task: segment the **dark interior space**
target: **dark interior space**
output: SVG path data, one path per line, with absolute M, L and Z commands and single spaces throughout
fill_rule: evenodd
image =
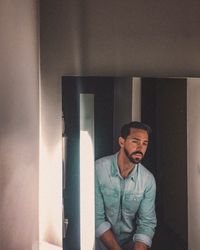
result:
M 142 78 L 141 120 L 151 126 L 153 130 L 150 146 L 143 163 L 154 175 L 156 179 L 157 185 L 156 214 L 157 212 L 158 225 L 153 242 L 152 249 L 156 250 L 160 249 L 165 250 L 188 250 L 188 245 L 187 232 L 188 232 L 187 209 L 187 147 L 186 106 L 187 100 L 186 93 L 186 79 L 160 78 Z
M 65 149 L 67 151 L 66 155 L 67 163 L 68 168 L 64 171 L 66 175 L 64 179 L 66 183 L 65 184 L 65 189 L 63 190 L 64 208 L 64 215 L 68 215 L 67 216 L 69 223 L 67 232 L 66 237 L 63 242 L 64 249 L 80 249 L 80 185 L 79 164 L 80 160 L 79 145 L 79 126 L 79 98 L 78 85 L 75 84 L 71 85 L 66 85 L 63 86 L 62 96 L 63 94 L 63 107 L 64 105 L 63 112 L 64 120 L 67 121 L 67 126 L 65 125 L 64 133 L 67 138 L 67 145 Z
M 187 146 L 186 105 L 187 101 L 186 94 L 186 79 L 156 78 L 143 78 L 141 85 L 141 120 L 151 126 L 153 130 L 150 140 L 149 148 L 143 161 L 144 166 L 148 168 L 155 176 L 157 187 L 156 210 L 158 223 L 151 250 L 187 250 L 188 241 L 187 236 L 188 227 L 187 223 Z M 131 82 L 129 78 L 124 78 L 124 84 L 126 83 L 127 96 L 125 89 L 123 93 L 124 97 L 120 99 L 121 107 L 121 115 L 119 111 L 119 103 L 116 105 L 116 99 L 119 94 L 115 87 L 117 86 L 123 89 L 123 79 L 117 82 L 116 78 L 108 77 L 63 77 L 62 82 L 62 102 L 65 121 L 65 132 L 68 138 L 67 155 L 66 188 L 63 193 L 64 203 L 64 212 L 70 221 L 67 235 L 63 242 L 63 250 L 76 250 L 80 249 L 80 219 L 79 214 L 80 210 L 79 169 L 79 97 L 80 93 L 91 93 L 95 94 L 95 158 L 97 159 L 103 156 L 114 153 L 113 150 L 116 146 L 117 141 L 112 138 L 115 136 L 113 132 L 113 127 L 119 127 L 119 121 L 115 122 L 117 115 L 122 116 L 123 110 L 127 110 L 127 116 L 122 118 L 123 122 L 130 119 L 130 110 L 126 109 L 128 104 L 130 107 L 130 91 Z

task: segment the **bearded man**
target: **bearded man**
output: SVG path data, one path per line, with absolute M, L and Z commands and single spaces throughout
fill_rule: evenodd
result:
M 151 132 L 151 128 L 147 125 L 140 122 L 135 121 L 124 125 L 121 129 L 121 134 L 119 138 L 119 142 L 120 150 L 116 154 L 104 157 L 96 161 L 96 168 L 95 172 L 96 176 L 95 185 L 95 229 L 96 233 L 95 248 L 97 250 L 147 250 L 147 248 L 151 247 L 157 221 L 156 222 L 155 206 L 156 186 L 154 177 L 141 163 L 147 149 L 149 141 L 149 136 Z

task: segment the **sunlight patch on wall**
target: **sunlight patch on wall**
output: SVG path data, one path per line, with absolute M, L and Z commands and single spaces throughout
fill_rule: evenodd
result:
M 62 245 L 62 165 L 60 161 L 61 155 L 61 146 L 59 143 L 55 146 L 53 151 L 49 150 L 42 137 L 41 136 L 40 153 L 40 157 L 39 180 L 39 242 L 47 241 L 48 242 L 60 246 Z

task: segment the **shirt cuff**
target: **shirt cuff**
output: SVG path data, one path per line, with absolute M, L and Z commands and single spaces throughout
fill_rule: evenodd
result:
M 136 242 L 137 241 L 142 242 L 148 246 L 149 247 L 151 247 L 152 243 L 152 241 L 150 237 L 146 235 L 142 234 L 135 234 L 133 237 L 133 241 Z
M 99 237 L 105 232 L 111 228 L 111 224 L 108 222 L 106 221 L 104 222 L 97 227 L 96 230 L 96 237 L 98 238 Z

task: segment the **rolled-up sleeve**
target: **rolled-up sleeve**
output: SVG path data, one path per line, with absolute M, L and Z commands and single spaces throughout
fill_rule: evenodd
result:
M 100 237 L 103 233 L 111 228 L 111 224 L 107 221 L 105 219 L 105 214 L 103 198 L 99 185 L 99 181 L 96 173 L 95 184 L 95 231 L 96 237 Z
M 152 241 L 155 231 L 155 229 L 157 222 L 155 210 L 155 206 L 156 186 L 155 180 L 152 174 L 150 179 L 149 184 L 146 189 L 138 211 L 138 216 L 136 221 L 137 225 L 136 233 L 134 234 L 133 239 L 135 241 L 139 241 L 144 243 L 148 246 L 151 247 Z

